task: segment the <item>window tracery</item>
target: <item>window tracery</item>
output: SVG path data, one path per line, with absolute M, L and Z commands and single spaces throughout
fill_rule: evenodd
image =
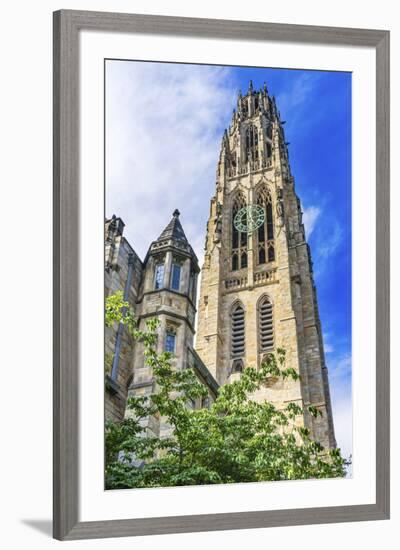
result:
M 257 236 L 258 264 L 264 264 L 275 260 L 274 228 L 273 213 L 272 202 L 271 195 L 267 188 L 263 187 L 258 193 L 256 203 L 264 208 L 265 212 L 265 219 L 263 224 L 258 229 Z
M 235 198 L 232 205 L 231 220 L 232 235 L 231 248 L 231 265 L 232 271 L 247 267 L 247 233 L 239 232 L 235 226 L 234 221 L 236 215 L 240 209 L 246 206 L 246 202 L 244 197 L 240 192 Z

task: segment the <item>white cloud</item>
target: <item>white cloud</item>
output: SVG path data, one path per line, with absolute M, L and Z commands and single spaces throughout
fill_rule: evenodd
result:
M 181 222 L 188 238 L 201 260 L 203 252 L 205 225 L 208 215 L 209 202 L 203 197 L 212 198 L 215 184 L 215 174 L 223 128 L 229 124 L 235 97 L 229 68 L 221 67 L 121 61 L 108 61 L 106 68 L 106 216 L 114 214 L 122 217 L 126 225 L 125 234 L 130 243 L 143 259 L 151 241 L 156 239 L 169 221 L 175 207 L 181 211 Z
M 310 94 L 315 85 L 315 81 L 319 78 L 316 73 L 306 72 L 300 72 L 296 80 L 293 81 L 293 85 L 289 90 L 282 92 L 277 95 L 277 104 L 282 112 L 293 114 L 292 111 L 295 111 L 302 104 L 308 100 L 310 100 Z
M 347 459 L 352 456 L 353 450 L 353 446 L 352 439 L 353 441 L 352 418 L 352 401 L 351 395 L 339 400 L 332 398 L 333 420 L 334 420 L 335 434 L 338 448 L 340 448 L 342 456 Z
M 322 258 L 326 259 L 330 257 L 338 248 L 342 241 L 343 235 L 343 231 L 339 224 L 335 222 L 330 233 L 328 237 L 320 240 L 317 251 L 318 255 Z
M 304 208 L 303 215 L 303 221 L 305 229 L 306 238 L 309 239 L 314 229 L 316 222 L 319 217 L 321 213 L 321 209 L 319 207 L 312 206 Z
M 337 221 L 331 219 L 329 224 L 327 222 L 321 231 L 321 227 L 316 227 L 314 241 L 315 244 L 313 248 L 314 272 L 314 278 L 318 281 L 324 276 L 327 268 L 332 269 L 332 257 L 337 251 L 343 241 L 344 233 L 343 229 Z
M 349 457 L 352 453 L 352 395 L 351 372 L 352 359 L 350 353 L 343 353 L 345 354 L 329 357 L 327 363 L 329 375 L 330 389 L 336 438 L 338 446 L 342 451 L 343 457 Z
M 327 333 L 323 333 L 323 335 L 324 349 L 325 353 L 333 353 L 334 351 L 334 346 L 330 343 L 331 337 L 331 335 Z

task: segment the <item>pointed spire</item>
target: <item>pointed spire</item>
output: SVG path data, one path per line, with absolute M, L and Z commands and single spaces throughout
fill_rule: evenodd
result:
M 251 95 L 253 92 L 253 83 L 251 79 L 249 82 L 249 86 L 248 91 Z
M 180 213 L 179 209 L 175 209 L 172 215 L 173 216 L 171 220 L 165 228 L 157 240 L 169 240 L 171 239 L 183 242 L 188 244 L 188 242 L 179 219 Z

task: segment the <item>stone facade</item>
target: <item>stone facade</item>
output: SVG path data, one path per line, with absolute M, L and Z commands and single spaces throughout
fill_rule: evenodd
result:
M 261 401 L 266 399 L 281 407 L 292 401 L 302 406 L 315 405 L 322 413 L 322 417 L 314 418 L 307 412 L 297 421 L 309 428 L 313 437 L 330 449 L 336 446 L 332 416 L 327 369 L 325 363 L 321 329 L 310 252 L 305 236 L 300 201 L 296 194 L 294 179 L 291 173 L 284 129 L 274 98 L 270 97 L 266 88 L 254 91 L 251 82 L 246 96 L 239 96 L 229 129 L 224 133 L 217 170 L 215 195 L 211 199 L 205 246 L 205 260 L 202 269 L 196 350 L 207 368 L 221 386 L 240 376 L 240 372 L 246 365 L 259 366 L 264 357 L 280 348 L 286 349 L 286 366 L 294 368 L 301 376 L 300 382 L 272 380 L 254 397 Z M 251 233 L 238 232 L 233 221 L 240 209 L 250 205 L 259 205 L 264 211 L 265 221 Z
M 124 225 L 122 219 L 114 217 L 106 221 L 105 228 L 105 295 L 113 294 L 117 291 L 123 291 L 125 300 L 129 302 L 136 314 L 138 310 L 137 304 L 143 272 L 143 265 L 140 259 L 123 235 Z M 115 329 L 114 327 L 105 328 L 105 354 L 106 388 L 105 410 L 106 418 L 119 422 L 124 416 L 128 388 L 133 378 L 133 371 L 132 366 L 134 354 L 134 343 L 121 325 Z
M 283 408 L 290 402 L 297 402 L 306 412 L 298 420 L 298 425 L 307 425 L 313 437 L 329 448 L 336 447 L 328 381 L 310 252 L 305 236 L 301 207 L 290 168 L 284 129 L 274 98 L 270 97 L 266 88 L 255 92 L 251 83 L 247 95 L 239 96 L 229 129 L 224 132 L 217 170 L 215 195 L 211 199 L 205 244 L 205 259 L 202 267 L 196 352 L 193 348 L 195 329 L 197 282 L 199 271 L 198 260 L 184 233 L 177 210 L 159 238 L 151 244 L 143 263 L 123 236 L 124 222 L 115 216 L 106 222 L 105 255 L 105 294 L 121 290 L 134 311 L 141 329 L 145 329 L 147 319 L 157 317 L 159 322 L 158 352 L 165 350 L 174 352 L 173 363 L 177 369 L 193 367 L 199 379 L 208 389 L 209 396 L 205 402 L 191 404 L 197 408 L 209 405 L 216 397 L 219 386 L 239 378 L 243 369 L 250 365 L 258 367 L 268 354 L 282 348 L 286 349 L 286 367 L 293 367 L 300 375 L 300 381 L 270 379 L 254 398 L 260 401 L 268 400 Z M 148 395 L 155 391 L 151 369 L 146 366 L 141 343 L 132 342 L 121 326 L 105 330 L 105 350 L 108 368 L 106 378 L 106 417 L 117 421 L 124 418 L 127 395 Z M 238 231 L 233 219 L 251 205 L 256 206 L 255 211 L 262 213 L 260 226 L 250 232 Z M 148 433 L 166 437 L 171 431 L 164 419 L 152 417 L 146 420 Z M 322 411 L 322 417 L 313 418 L 306 410 L 310 404 Z M 241 221 L 248 224 L 253 213 L 247 211 Z
M 159 319 L 157 352 L 170 351 L 174 354 L 172 362 L 176 369 L 193 368 L 200 382 L 208 388 L 208 398 L 201 403 L 187 404 L 196 408 L 207 406 L 215 399 L 218 391 L 218 385 L 193 348 L 196 309 L 197 279 L 200 271 L 197 258 L 185 235 L 179 219 L 179 213 L 176 209 L 170 222 L 157 240 L 152 242 L 143 263 L 123 236 L 124 224 L 120 218 L 114 217 L 106 222 L 105 255 L 105 292 L 106 296 L 117 291 L 123 291 L 124 299 L 128 301 L 134 312 L 140 330 L 146 330 L 146 322 L 150 317 Z M 128 413 L 126 409 L 126 400 L 129 395 L 144 396 L 149 395 L 156 390 L 151 368 L 146 365 L 142 343 L 134 342 L 121 325 L 105 329 L 106 379 L 105 410 L 107 420 L 121 421 Z M 167 436 L 170 432 L 170 427 L 166 424 L 165 419 L 152 417 L 146 420 L 147 432 L 157 436 Z

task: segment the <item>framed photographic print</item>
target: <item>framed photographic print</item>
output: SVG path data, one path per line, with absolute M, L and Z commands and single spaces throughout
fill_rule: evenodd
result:
M 380 30 L 350 29 L 62 10 L 54 14 L 54 536 L 61 540 L 383 519 L 389 518 L 389 32 Z

